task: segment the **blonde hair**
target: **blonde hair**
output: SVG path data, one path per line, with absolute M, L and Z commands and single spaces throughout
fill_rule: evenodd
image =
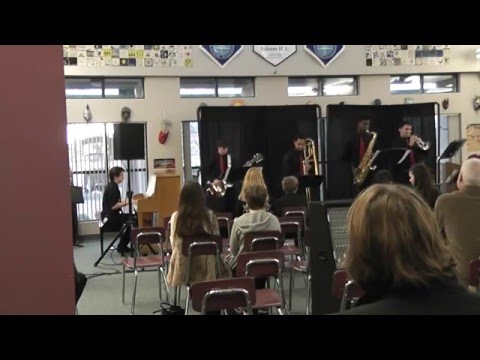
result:
M 291 194 L 295 193 L 298 188 L 298 179 L 294 176 L 287 176 L 282 179 L 282 187 L 283 191 L 287 194 Z
M 241 191 L 238 197 L 239 201 L 246 202 L 245 190 L 248 186 L 257 185 L 264 187 L 267 192 L 266 202 L 269 202 L 268 190 L 264 180 L 262 171 L 263 167 L 251 167 L 246 173 L 243 182 Z
M 453 254 L 448 244 L 441 237 L 435 217 L 428 205 L 414 190 L 402 185 L 394 185 L 378 184 L 368 188 L 358 196 L 348 212 L 348 227 L 349 243 L 345 263 L 348 274 L 354 280 L 369 294 L 375 296 L 381 296 L 393 288 L 417 286 L 428 286 L 431 280 L 442 278 L 450 272 L 455 263 Z

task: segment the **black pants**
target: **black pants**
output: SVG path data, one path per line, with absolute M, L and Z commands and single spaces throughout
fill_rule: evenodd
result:
M 103 232 L 109 232 L 120 231 L 125 223 L 127 222 L 128 218 L 128 214 L 112 214 L 108 216 L 108 221 L 104 225 Z M 127 227 L 120 240 L 117 248 L 119 251 L 123 250 L 127 247 L 130 242 L 130 227 Z

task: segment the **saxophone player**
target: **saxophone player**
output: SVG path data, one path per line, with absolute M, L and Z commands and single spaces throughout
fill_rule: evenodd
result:
M 373 134 L 369 132 L 370 120 L 366 118 L 359 118 L 356 123 L 356 132 L 354 137 L 349 141 L 347 143 L 344 150 L 343 160 L 349 163 L 351 167 L 353 176 L 359 171 L 358 167 L 362 160 L 373 138 Z M 361 191 L 371 183 L 372 173 L 369 173 L 363 183 L 356 186 L 355 192 Z M 353 184 L 353 179 L 351 183 Z

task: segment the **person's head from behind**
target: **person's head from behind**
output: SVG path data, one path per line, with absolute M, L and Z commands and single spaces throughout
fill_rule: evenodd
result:
M 391 174 L 388 170 L 381 170 L 376 173 L 375 174 L 372 179 L 372 184 L 393 184 L 393 178 Z
M 298 188 L 298 179 L 294 176 L 287 176 L 282 179 L 282 188 L 285 194 L 294 194 L 297 192 Z
M 413 128 L 411 123 L 407 121 L 402 121 L 404 122 L 401 122 L 398 129 L 399 133 L 399 136 L 402 138 L 409 138 L 411 137 Z
M 261 185 L 265 187 L 266 187 L 262 170 L 264 169 L 261 167 L 250 167 L 252 168 L 248 169 L 245 175 L 244 180 L 244 186 L 257 185 Z
M 349 242 L 345 263 L 348 274 L 355 281 L 371 296 L 380 297 L 391 290 L 400 288 L 421 287 L 428 286 L 432 280 L 439 279 L 450 273 L 454 263 L 452 252 L 446 242 L 442 239 L 433 212 L 416 191 L 403 185 L 392 185 L 378 184 L 370 187 L 360 194 L 350 208 L 348 214 L 348 230 Z
M 457 186 L 460 191 L 466 186 L 475 186 L 480 187 L 480 159 L 474 158 L 470 158 L 463 163 L 461 167 L 459 175 L 457 181 Z
M 266 203 L 267 197 L 267 190 L 263 186 L 259 185 L 250 185 L 245 188 L 245 199 L 249 210 L 258 210 L 263 209 Z
M 221 139 L 217 141 L 217 151 L 219 155 L 223 156 L 227 154 L 229 149 L 228 150 L 228 145 L 225 140 Z
M 295 150 L 300 151 L 304 151 L 306 144 L 306 140 L 305 136 L 298 134 L 300 135 L 296 135 L 293 140 L 294 148 Z
M 124 179 L 124 175 L 125 171 L 123 168 L 115 166 L 116 167 L 112 167 L 109 172 L 109 176 L 110 182 L 114 182 L 118 184 L 122 183 Z
M 370 120 L 368 119 L 359 119 L 357 122 L 357 132 L 360 133 L 364 133 L 367 131 L 368 131 L 370 124 Z
M 433 177 L 429 169 L 426 165 L 422 163 L 418 163 L 411 167 L 409 171 L 409 181 L 411 185 L 419 189 L 430 187 L 434 187 Z
M 178 208 L 178 214 L 176 228 L 176 232 L 179 236 L 199 234 L 205 232 L 204 227 L 210 225 L 209 213 L 207 208 L 205 195 L 201 186 L 198 182 L 192 181 L 188 181 L 183 187 L 180 193 Z

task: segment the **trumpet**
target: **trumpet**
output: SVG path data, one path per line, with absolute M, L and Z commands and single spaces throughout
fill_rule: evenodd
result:
M 429 149 L 430 147 L 430 142 L 426 141 L 424 141 L 419 137 L 417 137 L 416 142 L 416 146 L 420 149 L 425 151 Z

